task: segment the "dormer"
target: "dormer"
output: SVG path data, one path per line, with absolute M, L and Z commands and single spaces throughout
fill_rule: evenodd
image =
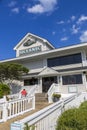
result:
M 44 51 L 46 51 L 54 49 L 54 48 L 46 39 L 42 38 L 30 33 L 28 33 L 14 48 L 15 51 L 16 49 L 16 57 L 20 57 L 28 55 L 33 55 L 31 54 L 38 53 Z

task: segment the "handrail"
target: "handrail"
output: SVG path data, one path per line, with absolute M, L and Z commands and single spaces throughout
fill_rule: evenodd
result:
M 53 93 L 59 92 L 58 85 L 59 84 L 53 83 L 49 89 L 48 92 L 48 99 L 49 103 L 52 103 L 52 97 Z
M 34 96 L 38 89 L 38 85 L 34 85 L 29 89 L 31 90 L 27 91 L 27 96 Z M 7 97 L 10 99 L 8 100 L 20 99 L 21 97 L 21 89 L 19 93 L 7 95 Z M 4 98 L 0 99 L 0 102 L 4 101 L 3 100 L 3 99 Z
M 31 95 L 35 95 L 36 91 L 37 91 L 38 85 L 35 85 L 29 90 L 28 95 L 33 96 Z
M 13 100 L 8 101 L 7 102 L 6 97 L 5 95 L 3 99 L 1 103 L 0 101 L 0 122 L 4 122 L 7 121 L 7 120 L 17 116 L 23 114 L 32 110 L 35 109 L 35 96 L 29 96 L 22 98 L 18 99 L 16 98 Z
M 86 96 L 86 101 L 87 99 L 87 93 L 85 94 L 80 93 L 78 94 L 74 94 L 69 97 L 68 97 L 63 100 L 61 100 L 41 110 L 37 112 L 32 115 L 25 118 L 19 121 L 13 123 L 21 124 L 20 125 L 22 126 L 22 130 L 23 130 L 25 122 L 26 124 L 26 121 L 29 125 L 30 126 L 35 126 L 35 130 L 44 130 L 42 129 L 46 130 L 44 129 L 48 130 L 47 129 L 51 130 L 55 130 L 55 128 L 56 122 L 59 117 L 63 111 L 64 109 L 64 105 L 66 110 L 67 109 L 70 107 L 72 107 L 75 105 L 73 104 L 78 102 L 78 105 L 75 106 L 77 107 L 79 105 L 84 101 L 84 96 Z

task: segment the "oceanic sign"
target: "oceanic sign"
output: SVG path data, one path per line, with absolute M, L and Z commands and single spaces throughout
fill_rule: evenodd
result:
M 21 125 L 16 123 L 12 123 L 11 126 L 10 130 L 21 130 L 22 129 Z
M 19 49 L 19 54 L 20 56 L 28 54 L 36 53 L 41 51 L 41 46 L 42 45 L 38 46 L 26 49 L 20 50 Z
M 24 43 L 23 46 L 29 46 L 35 43 L 36 41 L 36 39 L 30 39 Z

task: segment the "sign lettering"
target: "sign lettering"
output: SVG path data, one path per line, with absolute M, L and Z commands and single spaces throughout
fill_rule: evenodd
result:
M 41 46 L 37 46 L 35 47 L 34 47 L 22 50 L 19 50 L 19 55 L 21 56 L 22 55 L 29 54 L 36 53 L 41 51 Z

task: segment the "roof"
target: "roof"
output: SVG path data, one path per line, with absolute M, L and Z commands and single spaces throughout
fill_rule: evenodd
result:
M 34 54 L 21 57 L 14 58 L 1 61 L 0 60 L 1 64 L 3 62 L 7 62 L 18 61 L 26 59 L 30 59 L 36 57 L 41 56 L 41 57 L 45 55 L 51 54 L 51 55 L 56 52 L 60 52 L 60 53 L 67 50 L 74 49 L 82 48 L 82 47 L 86 48 L 87 47 L 87 43 L 80 43 L 82 44 L 77 44 L 70 46 L 60 48 L 47 51 L 36 53 Z
M 52 68 L 46 67 L 39 73 L 39 76 L 44 76 L 53 75 L 57 75 L 59 73 L 57 71 Z
M 14 47 L 14 50 L 18 50 L 16 49 L 22 44 L 24 40 L 28 38 L 30 36 L 32 36 L 36 38 L 41 40 L 47 44 L 53 49 L 55 49 L 55 47 L 49 42 L 45 39 L 31 33 L 27 33 L 24 37 L 25 38 L 21 38 L 23 39 Z

